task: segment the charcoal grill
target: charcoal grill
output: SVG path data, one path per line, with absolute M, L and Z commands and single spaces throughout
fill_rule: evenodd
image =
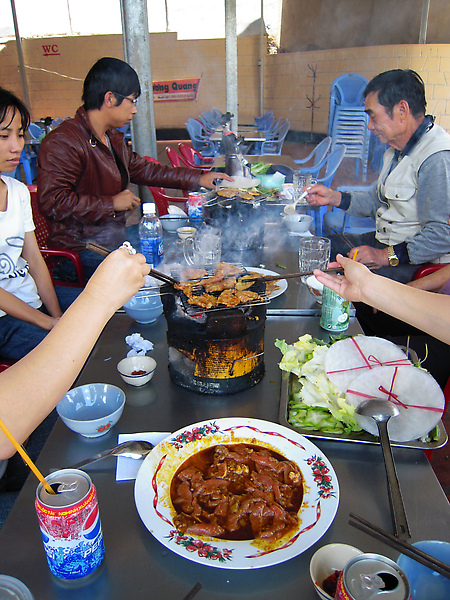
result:
M 183 292 L 174 293 L 170 286 L 163 286 L 161 293 L 164 313 L 167 323 L 167 339 L 169 350 L 169 370 L 172 381 L 176 384 L 187 389 L 206 394 L 227 394 L 234 393 L 256 385 L 264 376 L 264 336 L 266 316 L 266 302 L 254 302 L 240 305 L 233 308 L 223 308 L 203 309 L 188 304 Z M 252 291 L 258 289 L 252 286 Z

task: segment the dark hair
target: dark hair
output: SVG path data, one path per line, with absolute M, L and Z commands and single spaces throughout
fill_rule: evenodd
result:
M 117 94 L 116 97 L 119 105 L 123 101 L 124 97 L 131 95 L 138 97 L 141 92 L 139 80 L 136 71 L 124 61 L 115 58 L 103 57 L 94 64 L 88 73 L 84 81 L 82 98 L 86 110 L 100 109 L 103 104 L 105 95 L 109 91 Z
M 385 107 L 387 113 L 392 117 L 394 106 L 402 100 L 406 100 L 414 117 L 416 118 L 425 114 L 426 106 L 425 90 L 423 81 L 416 71 L 410 70 L 395 69 L 381 73 L 372 79 L 368 84 L 364 92 L 365 99 L 369 93 L 378 92 L 378 102 Z
M 20 114 L 21 120 L 22 131 L 26 132 L 30 122 L 30 114 L 28 109 L 22 101 L 11 92 L 0 87 L 0 123 L 4 123 L 8 111 L 12 109 L 12 116 L 10 121 L 7 125 L 9 126 L 15 116 L 16 111 Z

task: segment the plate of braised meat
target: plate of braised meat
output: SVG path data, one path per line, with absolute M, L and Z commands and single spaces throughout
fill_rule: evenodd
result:
M 305 551 L 321 538 L 333 522 L 339 503 L 339 484 L 331 464 L 321 451 L 306 438 L 278 424 L 250 418 L 225 418 L 197 423 L 173 433 L 155 447 L 144 461 L 136 479 L 135 500 L 138 513 L 145 526 L 165 547 L 185 558 L 204 565 L 228 569 L 262 568 L 286 561 Z

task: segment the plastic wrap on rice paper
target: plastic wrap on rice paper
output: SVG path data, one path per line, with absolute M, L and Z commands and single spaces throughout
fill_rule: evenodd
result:
M 410 362 L 403 351 L 395 344 L 382 338 L 361 335 L 342 340 L 333 344 L 326 354 L 324 366 L 328 377 L 340 390 L 346 392 L 352 381 L 363 373 L 382 366 L 412 366 Z
M 376 367 L 365 372 L 352 381 L 346 395 L 347 402 L 356 407 L 363 401 L 370 398 L 376 398 L 390 401 L 399 409 L 400 414 L 390 419 L 388 423 L 388 428 L 390 439 L 397 442 L 406 442 L 426 436 L 438 423 L 443 413 L 445 399 L 441 388 L 432 376 L 428 372 L 412 366 L 388 366 Z M 374 435 L 378 435 L 377 425 L 373 419 L 355 414 L 355 418 L 360 426 L 366 431 Z

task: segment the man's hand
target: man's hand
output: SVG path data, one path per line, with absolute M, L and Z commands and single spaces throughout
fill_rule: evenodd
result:
M 341 193 L 333 190 L 321 184 L 317 184 L 312 186 L 308 186 L 304 189 L 308 191 L 308 193 L 305 199 L 312 206 L 323 206 L 328 205 L 335 206 L 339 206 L 341 199 Z
M 198 182 L 200 186 L 212 189 L 216 188 L 215 187 L 214 180 L 222 180 L 233 181 L 233 178 L 224 173 L 214 172 L 210 172 L 206 172 L 201 175 Z
M 126 189 L 121 192 L 115 196 L 113 196 L 113 207 L 115 212 L 119 212 L 131 210 L 140 205 L 142 201 L 129 190 Z
M 352 248 L 347 255 L 351 260 L 357 251 L 357 253 L 355 261 L 365 264 L 371 263 L 377 265 L 377 269 L 384 266 L 389 266 L 388 253 L 388 249 L 378 249 L 368 246 L 361 246 L 356 248 Z

